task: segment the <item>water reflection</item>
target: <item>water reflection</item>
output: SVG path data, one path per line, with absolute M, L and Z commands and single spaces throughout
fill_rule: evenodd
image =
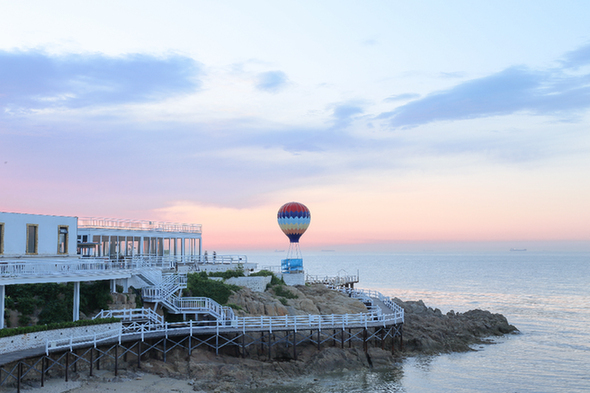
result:
M 256 389 L 251 392 L 268 393 L 338 393 L 346 391 L 352 393 L 366 393 L 407 392 L 401 383 L 404 375 L 402 363 L 401 363 L 389 369 L 353 371 L 342 373 L 333 373 L 313 378 L 302 378 L 291 385 L 278 386 L 261 389 Z

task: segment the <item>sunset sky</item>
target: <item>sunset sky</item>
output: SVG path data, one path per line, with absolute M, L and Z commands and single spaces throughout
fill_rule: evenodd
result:
M 489 250 L 519 247 L 531 249 L 590 250 L 590 1 L 545 2 L 533 1 L 139 1 L 7 1 L 0 3 L 0 211 L 202 223 L 205 250 L 286 249 L 288 242 L 276 223 L 276 213 L 282 204 L 293 200 L 306 204 L 312 213 L 311 225 L 301 240 L 302 249 L 373 250 L 467 248 Z

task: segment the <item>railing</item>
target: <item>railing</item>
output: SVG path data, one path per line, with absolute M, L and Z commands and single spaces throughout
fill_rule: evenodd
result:
M 51 352 L 66 349 L 72 350 L 76 346 L 94 345 L 95 347 L 100 342 L 113 339 L 118 337 L 121 341 L 122 333 L 122 324 L 118 328 L 103 332 L 84 336 L 71 336 L 68 338 L 64 338 L 53 340 L 47 340 L 45 347 L 47 356 Z
M 250 330 L 289 330 L 353 328 L 366 328 L 370 326 L 404 323 L 404 310 L 389 298 L 376 291 L 357 289 L 341 289 L 341 291 L 353 297 L 363 299 L 378 298 L 392 311 L 384 312 L 378 306 L 368 313 L 348 314 L 280 316 L 236 317 L 231 309 L 220 306 L 212 300 L 207 298 L 198 298 L 201 303 L 196 302 L 190 307 L 221 307 L 224 318 L 208 321 L 192 321 L 176 323 L 158 322 L 139 323 L 133 320 L 132 315 L 142 319 L 154 311 L 147 309 L 121 310 L 103 311 L 103 317 L 123 315 L 122 319 L 130 320 L 132 323 L 113 331 L 87 336 L 73 337 L 50 341 L 46 342 L 46 352 L 88 344 L 96 345 L 102 341 L 118 338 L 120 342 L 124 336 L 141 334 L 142 339 L 146 333 L 183 331 L 189 333 L 224 329 L 236 332 Z
M 151 269 L 172 270 L 179 266 L 186 265 L 186 271 L 199 271 L 199 264 L 242 264 L 247 263 L 247 257 L 243 255 L 218 255 L 215 259 L 196 256 L 136 256 L 124 258 L 112 259 L 105 257 L 82 258 L 66 261 L 62 258 L 35 258 L 0 260 L 0 278 L 27 276 L 37 276 L 50 275 L 102 273 L 112 271 L 144 271 Z
M 249 330 L 268 330 L 269 332 L 281 330 L 333 329 L 358 328 L 365 328 L 372 326 L 403 323 L 404 319 L 403 308 L 390 314 L 376 313 L 318 315 L 242 317 L 229 320 L 203 321 L 192 321 L 172 323 L 165 322 L 161 326 L 150 323 L 137 323 L 132 326 L 124 327 L 104 333 L 92 335 L 66 338 L 46 342 L 46 349 L 47 353 L 61 349 L 70 349 L 75 346 L 96 345 L 103 341 L 115 339 L 121 340 L 127 336 L 141 334 L 142 338 L 148 333 L 184 333 L 220 331 L 239 332 Z
M 84 258 L 73 261 L 64 262 L 57 259 L 28 259 L 25 261 L 12 261 L 0 263 L 0 278 L 9 277 L 52 275 L 77 274 L 102 273 L 112 271 L 134 271 L 154 268 L 172 270 L 173 266 L 169 261 L 154 259 L 138 259 L 140 258 L 111 260 L 107 258 Z
M 306 275 L 306 283 L 315 284 L 322 284 L 334 287 L 337 287 L 352 283 L 359 283 L 359 278 L 358 273 L 357 275 L 335 276 L 318 276 Z
M 155 324 L 162 325 L 164 324 L 164 318 L 151 309 L 149 308 L 141 308 L 137 309 L 108 310 L 102 310 L 95 316 L 91 319 L 108 318 L 118 318 L 124 321 L 128 321 L 147 320 Z
M 342 288 L 344 289 L 339 289 L 340 291 L 348 294 L 353 297 L 361 299 L 364 298 L 376 298 L 383 302 L 393 313 L 401 312 L 403 316 L 403 308 L 394 302 L 391 298 L 386 296 L 375 290 L 360 289 Z
M 198 224 L 174 223 L 153 221 L 133 220 L 106 218 L 96 218 L 82 217 L 78 219 L 78 229 L 115 229 L 132 230 L 145 231 L 168 232 L 194 233 L 198 234 L 202 233 L 202 226 Z

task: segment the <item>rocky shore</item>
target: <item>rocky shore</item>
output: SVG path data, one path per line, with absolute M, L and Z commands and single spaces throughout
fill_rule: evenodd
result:
M 204 350 L 194 351 L 190 359 L 183 350 L 168 355 L 167 362 L 155 358 L 143 360 L 141 369 L 136 369 L 133 364 L 125 365 L 117 378 L 107 372 L 92 378 L 80 374 L 79 387 L 71 386 L 62 391 L 76 392 L 101 392 L 107 389 L 103 382 L 119 382 L 108 386 L 117 390 L 148 392 L 155 383 L 152 379 L 156 376 L 167 380 L 166 391 L 235 392 L 251 392 L 278 386 L 312 386 L 322 375 L 334 373 L 345 373 L 373 368 L 382 369 L 393 367 L 405 356 L 432 355 L 443 353 L 472 351 L 475 345 L 493 342 L 489 338 L 519 331 L 509 324 L 504 316 L 480 310 L 474 310 L 463 313 L 451 312 L 444 314 L 439 310 L 427 307 L 422 301 L 404 301 L 394 299 L 405 311 L 405 320 L 403 334 L 403 350 L 392 355 L 391 351 L 370 346 L 366 354 L 361 346 L 346 348 L 325 345 L 319 352 L 316 346 L 309 345 L 298 348 L 298 360 L 291 359 L 290 351 L 277 350 L 272 361 L 255 353 L 243 360 L 231 354 L 219 354 Z M 292 294 L 286 296 L 285 292 L 278 294 L 271 290 L 261 293 L 243 289 L 233 295 L 229 302 L 239 306 L 241 315 L 288 315 L 357 313 L 366 311 L 366 307 L 357 300 L 318 285 L 282 288 Z

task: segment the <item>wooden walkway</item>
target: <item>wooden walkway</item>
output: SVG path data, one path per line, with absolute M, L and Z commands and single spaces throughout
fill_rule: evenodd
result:
M 113 369 L 116 376 L 121 360 L 129 361 L 128 356 L 141 368 L 141 361 L 148 356 L 159 356 L 164 362 L 171 350 L 183 350 L 190 356 L 192 351 L 199 348 L 240 357 L 245 357 L 254 354 L 263 355 L 269 360 L 274 359 L 274 349 L 278 345 L 289 349 L 291 359 L 297 359 L 298 349 L 301 345 L 314 345 L 319 350 L 325 345 L 351 347 L 360 343 L 366 352 L 370 343 L 383 349 L 390 348 L 393 354 L 397 342 L 401 349 L 404 317 L 403 309 L 378 292 L 346 289 L 350 296 L 359 297 L 363 302 L 371 301 L 370 312 L 359 314 L 289 316 L 275 317 L 245 317 L 226 320 L 171 323 L 155 323 L 144 318 L 141 322 L 130 320 L 125 321 L 117 331 L 102 336 L 70 337 L 46 342 L 45 346 L 0 355 L 0 387 L 12 386 L 20 393 L 22 380 L 39 380 L 42 387 L 47 372 L 61 369 L 67 382 L 71 371 L 87 370 L 91 376 L 94 370 L 105 366 Z M 138 315 L 132 310 L 125 310 L 128 315 Z M 284 360 L 284 348 L 281 352 Z

